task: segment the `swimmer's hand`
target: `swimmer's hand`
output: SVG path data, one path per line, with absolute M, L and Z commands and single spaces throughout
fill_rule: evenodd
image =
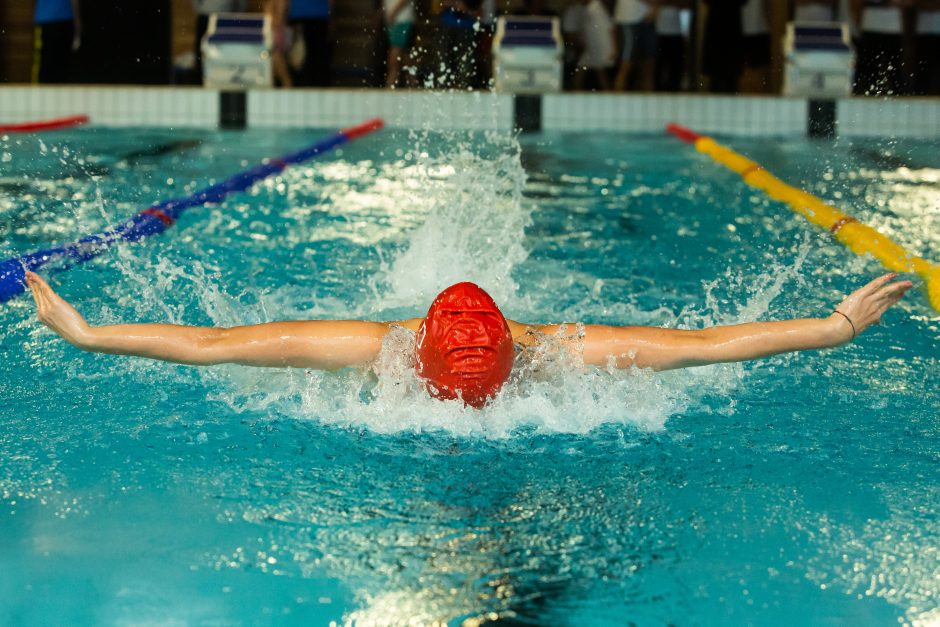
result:
M 70 343 L 80 348 L 84 348 L 90 333 L 90 327 L 83 317 L 67 302 L 55 293 L 49 285 L 37 274 L 27 270 L 26 280 L 37 306 L 37 313 L 39 321 Z
M 907 280 L 895 282 L 891 282 L 897 275 L 893 273 L 888 273 L 877 278 L 846 297 L 829 318 L 836 334 L 846 342 L 850 341 L 870 326 L 879 323 L 882 316 L 890 307 L 897 303 L 912 286 L 912 282 Z

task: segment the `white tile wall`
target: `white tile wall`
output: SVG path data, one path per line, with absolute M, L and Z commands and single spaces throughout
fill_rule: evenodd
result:
M 468 93 L 413 92 L 381 90 L 357 89 L 349 90 L 305 91 L 255 90 L 248 93 L 248 124 L 252 127 L 289 127 L 293 126 L 344 127 L 375 117 L 382 117 L 388 127 L 399 128 L 474 129 L 511 130 L 513 122 L 513 102 L 511 96 L 476 92 Z
M 940 137 L 940 99 L 932 98 L 879 99 L 873 98 L 854 98 L 839 101 L 837 110 L 838 134 L 845 137 L 862 137 L 866 136 L 887 137 L 911 137 L 934 138 Z
M 632 132 L 661 132 L 669 122 L 676 122 L 700 132 L 750 136 L 775 135 L 804 135 L 807 127 L 807 104 L 803 99 L 760 97 L 689 95 L 559 94 L 543 97 L 543 128 L 547 130 L 610 130 Z
M 795 98 L 692 95 L 554 94 L 543 96 L 543 127 L 547 130 L 604 130 L 659 133 L 670 122 L 677 122 L 699 132 L 745 136 L 803 136 L 807 127 L 807 101 Z M 248 92 L 248 124 L 252 127 L 346 127 L 377 116 L 384 119 L 388 127 L 403 128 L 512 130 L 513 124 L 513 97 L 484 93 L 330 89 L 326 90 L 256 90 Z M 105 126 L 167 126 L 216 127 L 219 115 L 218 91 L 195 88 L 112 86 L 0 86 L 0 124 L 31 121 L 87 113 L 94 124 Z M 893 99 L 855 98 L 838 101 L 838 131 L 841 136 L 940 137 L 940 99 Z
M 42 120 L 81 114 L 89 115 L 92 123 L 104 126 L 166 126 L 213 127 L 217 125 L 219 114 L 219 99 L 217 91 L 194 88 L 111 86 L 79 86 L 59 87 L 37 86 L 0 87 L 0 124 Z

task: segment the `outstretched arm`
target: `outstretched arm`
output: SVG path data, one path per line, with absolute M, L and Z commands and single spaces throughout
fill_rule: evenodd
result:
M 887 273 L 854 292 L 841 303 L 834 313 L 826 318 L 802 319 L 712 327 L 700 330 L 682 330 L 645 327 L 623 327 L 596 325 L 585 325 L 583 360 L 586 364 L 604 366 L 611 362 L 618 368 L 638 367 L 662 370 L 755 359 L 788 352 L 835 347 L 848 342 L 872 324 L 877 323 L 884 312 L 898 301 L 912 285 L 910 281 L 889 282 L 897 275 Z M 559 327 L 541 327 L 542 332 L 551 334 Z
M 193 327 L 165 324 L 131 324 L 94 327 L 88 324 L 72 306 L 56 294 L 42 278 L 30 271 L 27 280 L 37 305 L 39 320 L 76 347 L 93 352 L 137 356 L 192 365 L 233 363 L 256 366 L 293 367 L 333 369 L 367 364 L 379 354 L 383 338 L 389 329 L 389 323 L 362 321 L 304 321 L 278 322 L 229 328 Z

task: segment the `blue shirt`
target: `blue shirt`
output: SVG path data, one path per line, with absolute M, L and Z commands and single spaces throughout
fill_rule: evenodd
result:
M 41 24 L 52 22 L 69 21 L 73 21 L 73 16 L 71 0 L 36 0 L 34 19 L 34 23 Z
M 328 18 L 330 14 L 329 0 L 290 0 L 290 11 L 288 19 L 323 18 Z

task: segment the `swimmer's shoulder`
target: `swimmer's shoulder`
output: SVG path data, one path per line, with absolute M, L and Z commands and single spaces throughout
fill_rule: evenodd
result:
M 574 323 L 556 324 L 536 324 L 522 323 L 507 319 L 508 324 L 515 344 L 527 347 L 533 346 L 539 343 L 539 338 L 549 335 L 557 337 L 567 337 L 577 335 L 578 325 Z
M 386 323 L 390 329 L 393 327 L 401 327 L 409 330 L 413 332 L 417 332 L 424 318 L 414 318 L 405 320 L 391 321 Z

